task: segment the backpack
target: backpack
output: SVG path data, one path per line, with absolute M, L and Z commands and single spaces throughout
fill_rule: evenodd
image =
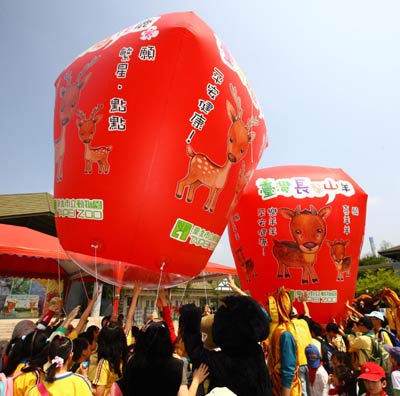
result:
M 337 349 L 336 347 L 324 339 L 316 338 L 320 343 L 321 345 L 321 360 L 325 369 L 328 373 L 328 374 L 332 374 L 333 372 L 333 367 L 331 359 L 332 359 L 332 355 Z
M 19 376 L 23 372 L 21 371 L 20 371 L 12 376 L 8 376 L 8 378 L 4 373 L 0 373 L 0 396 L 13 396 L 14 392 L 14 379 Z
M 375 363 L 382 367 L 385 373 L 390 373 L 391 370 L 390 357 L 389 353 L 385 350 L 384 345 L 381 339 L 377 337 L 373 336 L 368 336 L 371 338 L 372 346 L 372 353 L 370 357 L 365 350 L 361 349 L 361 350 L 367 358 L 367 360 Z
M 383 340 L 382 335 L 382 331 L 385 331 L 388 335 L 392 344 L 393 347 L 400 347 L 400 341 L 396 334 L 391 331 L 389 331 L 385 329 L 380 329 L 378 333 L 379 334 L 379 338 Z

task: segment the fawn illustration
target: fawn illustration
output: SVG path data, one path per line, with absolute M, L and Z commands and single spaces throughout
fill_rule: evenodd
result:
M 190 145 L 186 148 L 187 155 L 190 157 L 188 171 L 186 176 L 178 182 L 176 190 L 176 198 L 181 199 L 186 188 L 189 188 L 186 198 L 186 202 L 192 202 L 194 198 L 195 192 L 199 186 L 204 185 L 209 188 L 209 193 L 203 208 L 206 211 L 213 212 L 215 208 L 218 197 L 225 185 L 232 165 L 241 161 L 246 154 L 250 143 L 255 139 L 255 132 L 251 131 L 251 127 L 258 125 L 258 120 L 254 117 L 250 117 L 245 125 L 242 120 L 241 98 L 237 94 L 237 89 L 230 83 L 230 90 L 235 102 L 237 109 L 237 113 L 228 99 L 226 102 L 226 107 L 228 116 L 231 122 L 228 132 L 227 147 L 227 157 L 226 161 L 222 166 L 215 163 L 206 155 L 202 153 L 196 153 Z
M 85 74 L 90 67 L 97 61 L 98 57 L 94 57 L 91 62 L 85 65 L 79 73 L 74 83 L 72 80 L 72 75 L 71 71 L 66 72 L 63 79 L 66 81 L 66 85 L 61 88 L 59 93 L 61 98 L 59 109 L 59 113 L 61 129 L 61 135 L 54 141 L 56 170 L 56 182 L 61 182 L 63 178 L 63 165 L 66 142 L 65 143 L 66 135 L 66 128 L 74 114 L 78 105 L 81 91 L 86 85 L 91 76 L 92 73 Z
M 76 120 L 77 124 L 79 137 L 85 147 L 84 157 L 85 161 L 85 174 L 92 174 L 92 166 L 93 162 L 98 164 L 98 174 L 108 174 L 110 169 L 110 165 L 108 161 L 108 156 L 113 146 L 107 146 L 91 147 L 91 143 L 95 135 L 97 123 L 102 119 L 103 115 L 101 114 L 97 114 L 104 106 L 100 104 L 92 109 L 92 111 L 88 119 L 82 110 L 77 110 L 77 114 L 82 120 Z
M 327 240 L 327 243 L 330 247 L 330 255 L 334 263 L 337 270 L 337 276 L 336 281 L 344 281 L 344 274 L 346 277 L 350 277 L 351 260 L 351 256 L 346 256 L 346 247 L 349 242 L 348 240 L 338 241 L 334 240 L 333 242 Z
M 235 255 L 238 261 L 240 266 L 243 270 L 245 273 L 247 282 L 250 282 L 251 278 L 257 276 L 257 274 L 254 267 L 254 262 L 252 258 L 246 259 L 242 247 L 240 247 L 235 251 Z
M 278 263 L 278 267 L 277 278 L 291 278 L 289 268 L 300 268 L 302 271 L 302 284 L 315 283 L 320 282 L 314 267 L 317 258 L 317 254 L 321 247 L 326 235 L 326 219 L 333 209 L 328 205 L 317 211 L 313 205 L 310 205 L 310 210 L 303 210 L 302 212 L 299 204 L 294 211 L 287 208 L 280 208 L 278 211 L 283 217 L 290 220 L 290 230 L 294 241 L 280 241 L 274 240 L 273 254 Z

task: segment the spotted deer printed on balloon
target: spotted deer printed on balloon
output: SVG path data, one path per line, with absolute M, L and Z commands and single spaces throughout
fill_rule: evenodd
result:
M 227 99 L 226 104 L 227 113 L 231 123 L 228 131 L 227 150 L 227 157 L 226 161 L 223 165 L 219 165 L 214 162 L 206 155 L 202 153 L 196 153 L 190 145 L 186 148 L 187 155 L 190 157 L 188 171 L 186 176 L 178 182 L 176 190 L 176 198 L 181 199 L 186 188 L 189 190 L 186 197 L 186 202 L 192 202 L 197 188 L 203 185 L 209 188 L 209 193 L 206 201 L 203 207 L 204 211 L 214 212 L 219 195 L 225 185 L 232 165 L 241 161 L 247 153 L 249 145 L 255 138 L 255 132 L 251 131 L 252 126 L 258 125 L 258 120 L 254 117 L 250 117 L 245 125 L 242 119 L 242 114 L 241 99 L 237 94 L 237 89 L 230 83 L 230 90 L 235 102 L 237 108 L 237 112 L 231 103 Z
M 346 277 L 350 277 L 351 260 L 351 256 L 346 256 L 346 247 L 349 242 L 348 240 L 338 241 L 334 240 L 333 242 L 326 241 L 330 248 L 330 254 L 331 258 L 334 263 L 337 270 L 337 276 L 336 281 L 344 281 L 344 274 Z
M 333 210 L 330 206 L 326 206 L 317 211 L 313 205 L 310 205 L 310 210 L 304 209 L 302 212 L 299 204 L 294 211 L 287 208 L 280 208 L 278 211 L 283 217 L 290 220 L 290 231 L 294 241 L 282 241 L 274 240 L 273 254 L 278 263 L 278 267 L 277 278 L 291 278 L 289 268 L 300 268 L 302 272 L 301 284 L 307 284 L 320 282 L 314 266 L 318 253 L 322 245 L 326 235 L 327 229 L 325 220 Z
M 86 85 L 90 78 L 92 73 L 85 74 L 92 65 L 97 62 L 98 57 L 94 57 L 91 62 L 88 63 L 82 68 L 74 82 L 72 82 L 72 75 L 71 71 L 66 72 L 63 79 L 66 81 L 66 85 L 60 88 L 59 93 L 61 99 L 59 106 L 59 115 L 61 130 L 61 134 L 58 138 L 54 140 L 55 155 L 56 173 L 56 182 L 61 182 L 63 178 L 63 165 L 66 146 L 66 129 L 76 110 L 79 102 L 81 91 Z
M 238 261 L 240 267 L 245 273 L 246 277 L 246 281 L 250 283 L 251 279 L 257 276 L 254 265 L 254 260 L 251 258 L 246 258 L 246 257 L 241 246 L 235 251 L 234 255 Z
M 108 156 L 113 146 L 103 146 L 93 147 L 91 146 L 96 130 L 96 126 L 103 116 L 102 114 L 97 114 L 104 106 L 100 104 L 93 108 L 89 118 L 87 118 L 84 112 L 80 110 L 76 111 L 81 120 L 77 120 L 77 124 L 79 137 L 85 147 L 84 157 L 85 161 L 85 174 L 92 174 L 92 164 L 97 162 L 98 168 L 98 174 L 108 174 L 110 169 L 110 165 L 108 160 Z

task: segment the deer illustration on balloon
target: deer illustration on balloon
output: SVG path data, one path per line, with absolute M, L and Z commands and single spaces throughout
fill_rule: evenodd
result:
M 64 78 L 66 85 L 60 88 L 59 94 L 61 98 L 59 108 L 59 112 L 61 131 L 60 136 L 54 140 L 55 161 L 56 167 L 56 182 L 61 182 L 63 179 L 63 164 L 66 146 L 66 129 L 76 110 L 80 99 L 81 92 L 88 82 L 92 74 L 91 72 L 87 73 L 90 67 L 97 62 L 98 57 L 94 57 L 91 62 L 87 63 L 80 71 L 75 81 L 72 81 L 72 72 L 68 71 L 65 73 Z
M 245 125 L 242 119 L 242 113 L 241 100 L 237 93 L 237 88 L 230 84 L 230 90 L 237 108 L 237 113 L 232 105 L 227 99 L 226 104 L 227 113 L 231 123 L 228 132 L 226 161 L 223 165 L 219 165 L 214 162 L 206 155 L 202 153 L 196 153 L 190 145 L 186 148 L 187 155 L 190 157 L 188 170 L 186 176 L 178 182 L 175 195 L 179 199 L 183 198 L 184 190 L 188 187 L 188 192 L 186 198 L 186 202 L 192 202 L 197 188 L 203 185 L 209 188 L 209 193 L 203 208 L 206 211 L 213 212 L 214 210 L 220 193 L 225 186 L 230 170 L 232 165 L 241 161 L 247 153 L 249 145 L 255 138 L 255 132 L 251 131 L 252 126 L 258 125 L 258 120 L 254 117 L 250 117 Z
M 350 277 L 351 260 L 351 256 L 346 256 L 346 247 L 350 241 L 344 239 L 343 241 L 339 240 L 338 241 L 334 240 L 334 242 L 326 241 L 330 248 L 330 254 L 331 258 L 334 263 L 337 270 L 337 276 L 336 281 L 344 281 L 344 274 L 346 277 Z
M 112 149 L 112 146 L 103 146 L 93 147 L 91 146 L 96 130 L 96 126 L 103 116 L 102 114 L 97 114 L 104 106 L 100 104 L 93 108 L 88 119 L 82 110 L 77 110 L 77 114 L 81 119 L 76 121 L 78 129 L 78 134 L 81 141 L 85 147 L 84 157 L 85 161 L 85 174 L 92 174 L 92 164 L 97 162 L 98 168 L 98 174 L 108 174 L 110 170 L 110 165 L 108 159 L 109 154 Z
M 332 210 L 331 206 L 326 206 L 317 211 L 313 205 L 310 205 L 310 210 L 305 209 L 302 212 L 299 204 L 294 211 L 287 208 L 280 208 L 278 211 L 283 217 L 290 220 L 290 231 L 294 241 L 280 241 L 274 240 L 273 254 L 278 263 L 278 267 L 277 278 L 291 278 L 289 268 L 300 268 L 302 272 L 301 284 L 308 284 L 309 282 L 316 283 L 320 281 L 314 267 L 318 253 L 326 236 L 327 228 L 325 219 L 328 217 Z

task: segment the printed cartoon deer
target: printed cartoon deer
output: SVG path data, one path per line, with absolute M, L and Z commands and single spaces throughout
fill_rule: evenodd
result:
M 333 242 L 327 240 L 327 243 L 330 247 L 330 254 L 333 261 L 337 270 L 337 276 L 336 281 L 344 281 L 344 274 L 346 274 L 346 277 L 350 277 L 351 257 L 346 255 L 346 247 L 349 242 L 348 240 L 338 241 L 334 240 Z
M 230 207 L 230 211 L 234 209 L 238 202 L 240 194 L 242 193 L 242 191 L 248 183 L 253 173 L 253 171 L 251 170 L 246 172 L 246 166 L 245 162 L 242 162 L 241 167 L 237 181 L 235 189 L 235 194 Z
M 108 159 L 109 152 L 112 150 L 112 146 L 107 146 L 91 147 L 91 143 L 95 135 L 97 123 L 102 119 L 103 115 L 101 114 L 96 115 L 96 113 L 102 109 L 104 105 L 100 104 L 93 108 L 91 113 L 88 119 L 83 111 L 79 110 L 78 109 L 77 114 L 81 119 L 76 121 L 77 123 L 79 138 L 85 146 L 85 151 L 84 155 L 85 161 L 85 174 L 92 174 L 92 166 L 93 162 L 98 163 L 98 174 L 109 174 L 110 166 Z
M 273 254 L 278 263 L 278 267 L 277 278 L 290 278 L 289 268 L 302 268 L 302 284 L 315 283 L 319 281 L 314 265 L 317 258 L 317 254 L 321 247 L 326 235 L 326 219 L 333 209 L 329 206 L 324 207 L 317 212 L 314 206 L 310 204 L 310 210 L 303 210 L 302 212 L 299 204 L 294 211 L 287 208 L 280 208 L 279 213 L 285 218 L 290 220 L 290 230 L 294 241 L 280 241 L 274 240 Z
M 250 283 L 251 277 L 252 276 L 253 277 L 257 276 L 257 274 L 254 267 L 254 263 L 253 259 L 246 259 L 242 247 L 240 247 L 235 251 L 235 255 L 239 263 L 239 266 L 244 270 L 246 277 L 246 281 Z
M 195 192 L 199 186 L 204 185 L 209 188 L 209 193 L 206 201 L 203 207 L 206 211 L 213 212 L 215 208 L 218 197 L 225 185 L 232 165 L 241 161 L 246 154 L 250 143 L 255 139 L 255 132 L 251 131 L 251 127 L 258 125 L 258 121 L 255 117 L 250 117 L 245 125 L 242 120 L 242 115 L 241 100 L 237 93 L 237 88 L 230 84 L 230 89 L 237 108 L 237 114 L 231 103 L 227 99 L 226 104 L 227 113 L 231 123 L 228 132 L 227 158 L 225 163 L 221 166 L 212 161 L 204 154 L 195 152 L 191 146 L 187 146 L 186 152 L 190 159 L 187 175 L 177 183 L 176 196 L 179 200 L 182 198 L 185 188 L 189 188 L 186 198 L 186 202 L 192 202 L 194 197 Z
M 78 75 L 76 81 L 72 83 L 72 75 L 70 71 L 66 72 L 64 79 L 66 82 L 66 86 L 60 88 L 60 94 L 61 99 L 59 107 L 59 113 L 61 129 L 61 135 L 54 141 L 56 170 L 56 182 L 61 182 L 63 178 L 63 163 L 65 151 L 66 128 L 75 112 L 80 98 L 81 90 L 84 88 L 91 76 L 91 73 L 84 75 L 91 66 L 97 61 L 98 57 L 94 57 L 92 61 L 84 66 Z

